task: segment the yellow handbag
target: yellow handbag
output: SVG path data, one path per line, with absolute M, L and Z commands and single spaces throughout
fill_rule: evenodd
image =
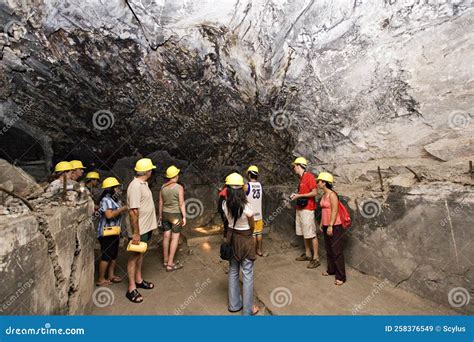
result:
M 109 227 L 104 227 L 103 230 L 103 236 L 107 236 L 120 235 L 121 230 L 120 226 L 113 226 Z
M 132 241 L 130 241 L 127 247 L 127 251 L 132 252 L 145 253 L 147 249 L 147 243 L 145 242 L 141 242 L 138 244 L 132 244 Z

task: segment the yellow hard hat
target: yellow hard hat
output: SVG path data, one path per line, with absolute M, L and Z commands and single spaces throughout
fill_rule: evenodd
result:
M 172 165 L 173 166 L 168 167 L 166 171 L 166 178 L 173 178 L 179 174 L 180 170 L 176 166 Z
M 85 167 L 83 165 L 82 161 L 76 160 L 72 160 L 71 162 L 70 160 L 71 166 L 72 164 L 73 169 L 85 169 Z
M 152 159 L 146 158 L 142 158 L 136 162 L 135 169 L 135 171 L 140 172 L 145 172 L 156 168 L 156 167 L 151 160 Z
M 54 171 L 57 172 L 61 172 L 73 170 L 74 168 L 70 162 L 66 161 L 61 161 L 56 164 Z
M 298 157 L 293 161 L 292 165 L 299 165 L 297 164 L 307 165 L 308 163 L 308 161 L 303 157 Z
M 329 183 L 333 183 L 333 175 L 327 172 L 322 172 L 318 174 L 317 181 L 321 180 Z
M 120 185 L 119 181 L 114 177 L 109 177 L 103 180 L 102 187 L 103 189 L 112 187 Z
M 247 173 L 249 172 L 253 172 L 258 174 L 259 172 L 259 170 L 257 166 L 253 165 L 252 165 L 248 167 L 247 172 Z
M 233 186 L 242 186 L 244 185 L 244 181 L 243 177 L 239 174 L 237 173 L 233 173 L 229 175 L 228 175 L 226 179 L 226 185 Z
M 96 172 L 92 171 L 94 172 L 89 172 L 87 173 L 85 178 L 88 179 L 100 179 L 100 176 L 98 172 Z

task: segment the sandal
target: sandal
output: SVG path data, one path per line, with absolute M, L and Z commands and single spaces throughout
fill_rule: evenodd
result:
M 168 262 L 163 262 L 163 267 L 167 268 L 166 267 L 168 266 Z M 177 260 L 176 259 L 175 264 L 180 264 L 180 260 Z
M 173 265 L 167 265 L 166 270 L 168 272 L 173 272 L 175 271 L 183 268 L 183 265 L 179 264 L 175 264 Z
M 306 254 L 302 254 L 302 255 L 296 258 L 295 260 L 298 261 L 309 261 L 313 258 L 307 256 Z
M 258 314 L 260 309 L 258 306 L 254 305 L 253 307 L 253 311 L 251 315 L 253 316 Z
M 131 302 L 135 303 L 139 303 L 143 302 L 143 298 L 140 293 L 139 293 L 137 289 L 132 290 L 134 291 L 128 292 L 127 290 L 126 294 L 126 298 L 130 300 Z
M 336 280 L 334 284 L 338 286 L 340 286 L 344 284 L 345 282 L 340 280 Z
M 153 289 L 155 287 L 153 283 L 151 282 L 145 281 L 147 280 L 142 280 L 142 282 L 140 283 L 135 283 L 137 288 L 147 289 Z
M 119 276 L 115 276 L 111 279 L 108 280 L 113 283 L 118 283 L 122 282 L 122 278 L 118 277 Z
M 103 282 L 99 283 L 100 282 L 96 283 L 96 286 L 104 286 L 104 287 L 112 284 L 113 283 L 109 280 L 104 280 Z
M 312 259 L 308 265 L 307 268 L 312 269 L 319 267 L 321 264 L 319 260 L 320 259 Z

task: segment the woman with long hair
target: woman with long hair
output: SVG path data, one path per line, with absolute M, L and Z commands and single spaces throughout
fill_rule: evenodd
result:
M 343 251 L 343 239 L 344 231 L 338 210 L 339 204 L 339 200 L 337 195 L 333 188 L 333 175 L 327 172 L 322 172 L 318 175 L 317 182 L 318 188 L 324 191 L 320 202 L 322 213 L 320 226 L 320 230 L 324 235 L 325 244 L 327 256 L 327 271 L 322 273 L 323 276 L 335 275 L 335 285 L 342 285 L 346 280 L 345 265 Z
M 179 241 L 180 234 L 183 228 L 186 224 L 186 213 L 184 199 L 184 187 L 179 182 L 179 174 L 180 170 L 174 166 L 170 166 L 166 171 L 167 182 L 161 187 L 159 202 L 159 221 L 164 232 L 162 244 L 163 248 L 163 265 L 169 273 L 183 268 L 182 265 L 174 260 Z
M 242 176 L 237 173 L 233 173 L 226 178 L 227 194 L 226 200 L 223 201 L 222 208 L 227 218 L 228 222 L 227 242 L 231 243 L 233 250 L 233 256 L 230 261 L 230 266 L 228 274 L 228 284 L 229 288 L 228 293 L 229 304 L 228 309 L 231 312 L 237 312 L 243 310 L 243 315 L 254 315 L 258 313 L 259 308 L 253 304 L 253 278 L 254 262 L 256 257 L 255 244 L 253 237 L 254 224 L 253 213 L 247 201 L 246 195 L 244 191 L 244 181 Z M 239 277 L 240 270 L 242 270 L 243 280 L 243 290 L 241 293 Z
M 118 255 L 120 236 L 120 229 L 111 229 L 114 227 L 121 227 L 122 216 L 127 210 L 127 206 L 122 206 L 120 195 L 120 182 L 114 177 L 109 177 L 103 180 L 102 186 L 103 192 L 100 198 L 99 211 L 100 216 L 97 230 L 97 234 L 101 249 L 101 259 L 99 263 L 99 274 L 97 286 L 106 286 L 115 283 L 122 282 L 121 278 L 115 275 L 116 260 Z

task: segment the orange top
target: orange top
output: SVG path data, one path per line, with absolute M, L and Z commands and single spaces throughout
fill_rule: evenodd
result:
M 329 197 L 330 196 L 324 195 L 321 199 L 320 203 L 322 210 L 322 222 L 323 226 L 329 226 L 331 215 L 331 203 Z M 336 222 L 335 220 L 334 225 L 340 225 L 342 224 L 339 213 L 338 211 L 336 218 Z

